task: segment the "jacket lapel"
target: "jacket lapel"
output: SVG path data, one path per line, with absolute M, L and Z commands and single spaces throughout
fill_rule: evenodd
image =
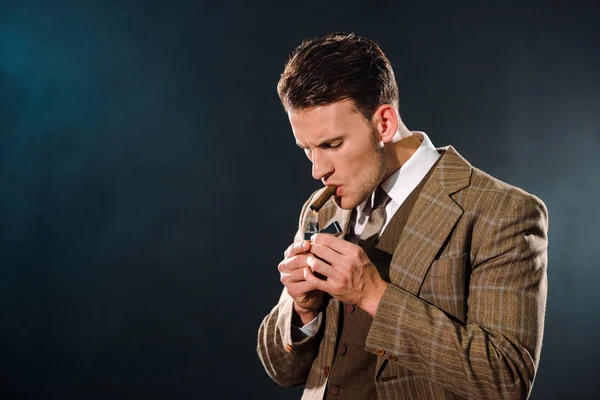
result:
M 469 185 L 471 172 L 471 165 L 456 152 L 452 146 L 440 149 L 444 151 L 430 178 L 421 191 L 409 216 L 396 247 L 389 267 L 390 281 L 416 296 L 420 290 L 426 274 L 432 262 L 437 255 L 459 219 L 463 213 L 463 209 L 449 196 Z M 386 361 L 384 357 L 378 357 L 376 367 L 377 374 L 379 374 Z
M 407 221 L 393 255 L 390 267 L 390 281 L 414 295 L 418 295 L 425 276 L 431 264 L 459 219 L 463 213 L 462 208 L 449 196 L 468 185 L 470 181 L 471 167 L 452 147 L 448 145 L 442 156 L 418 197 Z

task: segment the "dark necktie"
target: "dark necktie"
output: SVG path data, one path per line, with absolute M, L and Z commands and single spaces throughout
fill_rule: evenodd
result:
M 363 231 L 360 236 L 359 244 L 363 249 L 367 250 L 377 242 L 386 220 L 386 214 L 385 207 L 391 198 L 386 193 L 380 186 L 376 189 L 373 203 L 373 207 L 370 212 L 368 221 Z

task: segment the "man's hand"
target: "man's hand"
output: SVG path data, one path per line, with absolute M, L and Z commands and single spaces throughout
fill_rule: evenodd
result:
M 362 248 L 350 242 L 338 238 L 333 235 L 320 233 L 312 236 L 310 248 L 311 255 L 307 257 L 306 262 L 311 269 L 307 269 L 304 278 L 312 287 L 328 293 L 333 297 L 345 303 L 355 304 L 374 317 L 379 303 L 387 286 L 386 282 L 381 278 L 377 269 L 371 262 Z M 316 277 L 314 271 L 328 278 L 323 280 Z
M 314 319 L 318 314 L 318 310 L 323 301 L 323 292 L 316 289 L 314 285 L 305 280 L 305 276 L 310 269 L 307 263 L 308 254 L 307 253 L 311 248 L 311 243 L 307 240 L 294 243 L 288 247 L 284 253 L 284 259 L 279 263 L 278 267 L 281 282 L 287 289 L 288 294 L 293 298 L 295 311 L 300 316 L 303 325 L 308 323 Z

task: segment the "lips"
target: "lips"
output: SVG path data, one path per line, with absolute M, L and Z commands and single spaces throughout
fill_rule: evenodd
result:
M 342 186 L 338 186 L 335 194 L 336 194 L 337 197 L 342 196 Z

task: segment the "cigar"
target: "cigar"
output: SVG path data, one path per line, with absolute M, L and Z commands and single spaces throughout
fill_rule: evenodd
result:
M 328 186 L 326 190 L 310 205 L 310 207 L 313 211 L 318 212 L 323 206 L 335 193 L 338 187 L 334 186 Z

